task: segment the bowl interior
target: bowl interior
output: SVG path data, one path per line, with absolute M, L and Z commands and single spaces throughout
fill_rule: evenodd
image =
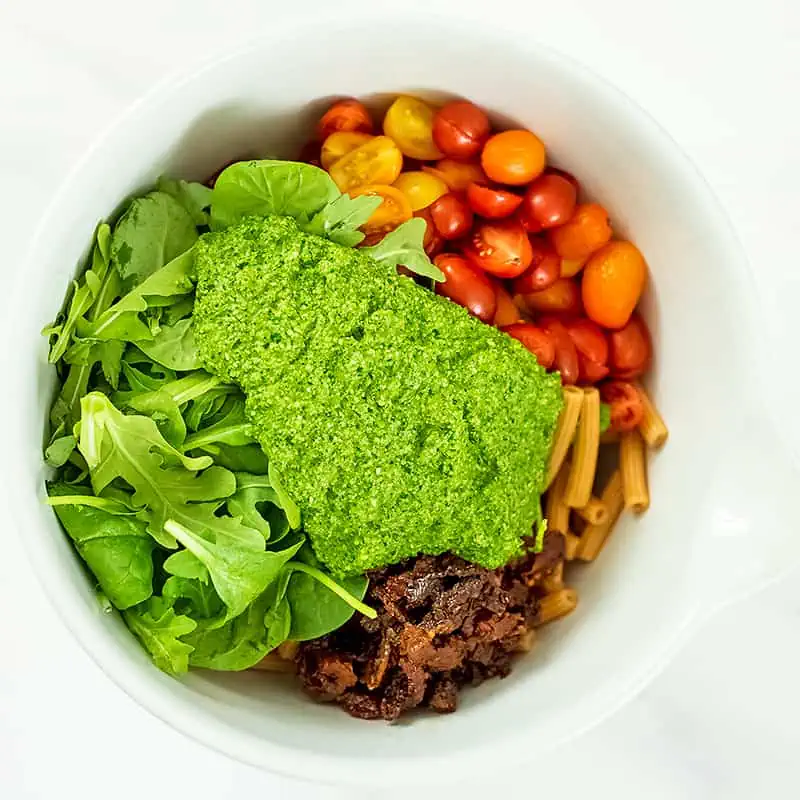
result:
M 256 45 L 163 89 L 133 110 L 89 156 L 55 204 L 37 243 L 26 280 L 40 291 L 26 294 L 19 329 L 17 436 L 19 471 L 13 490 L 17 509 L 39 571 L 70 626 L 110 675 L 160 716 L 201 739 L 246 760 L 308 777 L 340 777 L 357 763 L 361 775 L 388 758 L 435 764 L 464 751 L 532 753 L 580 730 L 610 708 L 654 662 L 687 618 L 693 606 L 687 556 L 701 525 L 695 512 L 703 500 L 696 472 L 713 468 L 712 457 L 700 467 L 696 453 L 716 454 L 734 411 L 726 403 L 744 349 L 735 314 L 741 303 L 726 267 L 727 236 L 703 185 L 672 144 L 642 112 L 590 74 L 544 50 L 483 31 L 453 29 L 433 22 L 424 27 L 397 21 L 389 39 L 376 25 L 313 26 L 282 34 L 277 30 Z M 259 674 L 214 675 L 198 672 L 177 683 L 156 671 L 117 617 L 100 613 L 91 586 L 50 511 L 44 507 L 40 447 L 52 383 L 39 330 L 58 310 L 67 284 L 81 262 L 97 221 L 109 216 L 127 196 L 148 187 L 163 172 L 201 180 L 231 158 L 253 155 L 296 156 L 326 99 L 339 95 L 371 96 L 376 92 L 464 96 L 492 111 L 499 121 L 530 127 L 544 139 L 553 162 L 577 174 L 587 191 L 609 208 L 617 235 L 633 238 L 648 259 L 652 280 L 645 306 L 658 354 L 650 388 L 672 431 L 669 447 L 653 459 L 650 476 L 653 506 L 643 519 L 625 518 L 597 564 L 570 571 L 581 597 L 577 613 L 546 631 L 533 655 L 519 661 L 511 677 L 463 693 L 463 705 L 455 717 L 420 716 L 394 726 L 353 721 L 336 709 L 311 703 L 287 680 Z M 474 54 L 494 52 L 492 68 Z

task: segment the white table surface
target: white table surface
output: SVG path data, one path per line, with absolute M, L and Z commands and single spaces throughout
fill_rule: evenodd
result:
M 449 5 L 460 17 L 490 13 L 592 66 L 632 96 L 664 125 L 700 166 L 729 212 L 752 261 L 765 307 L 764 323 L 785 355 L 779 381 L 798 399 L 796 310 L 800 278 L 798 247 L 800 207 L 800 10 L 795 1 L 676 0 L 655 6 L 636 0 L 453 3 L 419 2 L 421 26 L 426 8 Z M 499 775 L 492 783 L 453 787 L 436 795 L 468 798 L 508 792 L 563 798 L 599 797 L 696 800 L 800 796 L 800 599 L 797 573 L 717 615 L 638 698 L 606 722 L 521 775 Z M 94 137 L 123 109 L 165 75 L 253 34 L 294 4 L 255 0 L 137 0 L 129 4 L 104 0 L 6 0 L 0 6 L 0 206 L 4 246 L 0 277 L 19 268 L 19 255 L 52 191 Z M 21 551 L 16 532 L 3 527 L 0 572 L 0 796 L 7 799 L 46 798 L 244 797 L 339 798 L 354 794 L 298 784 L 243 767 L 182 737 L 134 704 L 108 680 L 70 638 L 42 594 Z M 800 445 L 797 425 L 785 429 L 795 449 Z M 361 3 L 336 0 L 343 14 Z M 392 797 L 390 776 L 381 797 Z M 310 14 L 314 1 L 305 0 L 303 10 Z

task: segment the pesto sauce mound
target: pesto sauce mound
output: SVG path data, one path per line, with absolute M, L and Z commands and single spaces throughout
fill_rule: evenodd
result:
M 533 355 L 515 340 L 470 316 L 463 308 L 426 290 L 360 252 L 299 231 L 291 218 L 250 218 L 224 232 L 208 234 L 196 245 L 198 286 L 194 316 L 195 334 L 202 360 L 209 371 L 242 386 L 255 435 L 302 513 L 303 525 L 319 558 L 338 576 L 354 575 L 419 554 L 453 553 L 491 569 L 506 563 L 521 551 L 521 538 L 532 534 L 554 429 L 562 404 L 560 379 L 541 368 Z

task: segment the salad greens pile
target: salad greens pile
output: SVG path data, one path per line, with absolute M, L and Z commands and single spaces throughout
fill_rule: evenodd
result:
M 54 471 L 47 492 L 61 523 L 107 598 L 163 671 L 178 675 L 192 666 L 223 670 L 248 669 L 281 643 L 316 638 L 341 626 L 356 611 L 373 617 L 375 612 L 364 604 L 367 578 L 334 579 L 316 558 L 301 527 L 300 513 L 253 436 L 245 414 L 243 392 L 202 369 L 193 335 L 194 245 L 208 230 L 221 230 L 247 216 L 291 215 L 302 229 L 346 246 L 357 246 L 364 237 L 358 229 L 381 202 L 377 197 L 342 195 L 326 172 L 309 165 L 276 161 L 250 161 L 231 165 L 219 177 L 213 190 L 199 183 L 162 179 L 153 191 L 132 200 L 115 225 L 99 224 L 90 258 L 56 321 L 45 330 L 60 384 L 50 412 L 46 461 Z M 413 218 L 367 251 L 378 261 L 403 265 L 432 280 L 444 279 L 423 252 L 424 221 Z

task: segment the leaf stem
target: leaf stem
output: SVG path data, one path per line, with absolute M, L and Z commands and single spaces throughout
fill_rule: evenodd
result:
M 303 562 L 297 561 L 290 564 L 293 571 L 303 572 L 315 579 L 343 600 L 354 609 L 370 619 L 374 619 L 378 616 L 376 610 L 360 601 L 322 571 Z

